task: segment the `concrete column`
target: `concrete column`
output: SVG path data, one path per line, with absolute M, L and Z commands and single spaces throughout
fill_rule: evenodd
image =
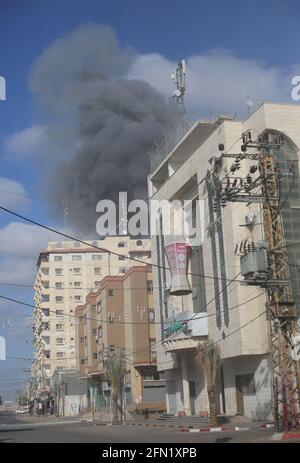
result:
M 184 410 L 187 416 L 191 416 L 190 399 L 190 394 L 188 377 L 187 366 L 187 362 L 186 355 L 183 353 L 180 354 L 181 362 L 181 372 L 182 382 L 183 398 L 183 402 Z

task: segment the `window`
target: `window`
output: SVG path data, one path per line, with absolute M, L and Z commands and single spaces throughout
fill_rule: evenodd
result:
M 84 337 L 80 337 L 80 343 L 82 344 L 84 341 Z
M 46 350 L 48 351 L 44 351 L 44 355 L 46 359 L 49 359 L 50 357 L 50 350 Z
M 41 262 L 49 262 L 49 256 L 47 255 L 42 255 L 41 258 Z
M 119 248 L 127 247 L 127 243 L 125 242 L 119 242 L 118 245 Z
M 50 336 L 43 336 L 42 338 L 45 343 L 46 344 L 50 344 Z
M 100 313 L 102 309 L 102 301 L 99 301 L 97 304 L 97 313 Z
M 155 321 L 155 311 L 151 309 L 148 313 L 149 313 L 149 322 L 152 323 Z
M 45 316 L 49 316 L 50 314 L 49 308 L 44 308 L 46 309 L 42 309 L 42 314 Z
M 80 268 L 74 268 L 73 271 L 74 269 L 74 273 L 79 274 L 80 274 L 81 270 Z
M 56 268 L 55 271 L 55 275 L 57 276 L 61 276 L 62 274 L 62 269 L 60 268 Z
M 63 314 L 63 310 L 57 309 L 56 312 L 56 316 L 62 316 Z
M 42 281 L 42 285 L 45 289 L 49 289 L 49 281 Z
M 63 303 L 63 296 L 56 296 L 55 299 L 56 303 Z
M 147 292 L 152 293 L 153 293 L 153 281 L 151 280 L 147 280 Z
M 80 247 L 80 243 L 78 242 L 74 242 L 74 247 Z
M 93 353 L 93 359 L 97 359 L 98 357 L 97 353 Z
M 57 352 L 56 355 L 57 358 L 63 358 L 64 356 L 64 352 Z
M 250 375 L 244 375 L 240 376 L 242 383 L 243 394 L 246 395 L 254 395 L 256 394 L 255 379 L 253 374 L 248 374 Z
M 63 286 L 62 282 L 56 282 L 55 284 L 55 288 L 58 290 L 63 288 Z
M 54 260 L 55 262 L 62 261 L 63 260 L 63 256 L 57 255 L 55 257 L 54 255 Z
M 41 267 L 41 271 L 43 274 L 44 275 L 49 275 L 49 268 L 47 267 Z
M 137 240 L 136 243 L 137 246 L 142 246 L 143 244 L 142 240 Z
M 124 260 L 127 258 L 125 256 L 121 255 L 119 255 L 118 260 Z
M 121 274 L 125 274 L 127 272 L 128 268 L 126 267 L 120 267 L 119 270 L 120 275 Z
M 150 347 L 151 357 L 151 361 L 156 361 L 157 357 L 155 346 L 155 343 L 156 345 L 155 339 L 150 339 Z
M 48 322 L 42 322 L 41 325 L 41 329 L 44 330 L 50 330 L 50 323 Z
M 151 349 L 151 362 L 156 362 L 157 360 L 157 355 L 156 351 L 152 351 Z
M 101 281 L 95 281 L 94 284 L 95 287 L 100 287 L 101 283 Z
M 108 296 L 113 296 L 113 289 L 109 289 L 108 292 Z
M 81 297 L 80 295 L 76 295 L 75 294 L 74 299 L 76 302 L 80 302 L 82 298 Z
M 41 296 L 42 302 L 49 302 L 50 298 L 51 297 L 47 294 L 42 294 Z
M 74 261 L 78 261 L 82 260 L 82 256 L 80 255 L 72 255 L 72 260 Z
M 76 281 L 75 283 L 74 281 L 74 287 L 81 287 L 81 282 L 80 281 Z
M 112 352 L 115 352 L 115 345 L 110 345 L 109 349 L 111 353 Z
M 92 260 L 102 260 L 102 255 L 100 254 L 94 254 L 96 255 L 92 255 Z
M 85 361 L 85 359 L 81 359 L 80 361 L 81 365 L 84 365 Z
M 101 274 L 101 268 L 99 267 L 94 267 L 94 273 L 97 274 Z
M 64 344 L 64 338 L 56 338 L 56 345 L 60 345 Z
M 96 305 L 94 304 L 92 305 L 91 306 L 91 310 L 92 312 L 96 312 Z
M 59 331 L 63 331 L 64 327 L 65 326 L 61 323 L 57 324 L 56 325 L 56 330 Z
M 97 332 L 97 330 L 95 327 L 93 330 L 93 336 L 96 336 Z

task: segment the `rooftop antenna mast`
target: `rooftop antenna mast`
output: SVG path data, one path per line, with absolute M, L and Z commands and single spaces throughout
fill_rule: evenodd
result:
M 64 221 L 64 233 L 67 233 L 68 221 L 69 212 L 68 201 L 66 198 L 64 201 L 63 199 L 63 205 Z
M 253 108 L 253 103 L 252 99 L 251 99 L 249 94 L 248 93 L 246 103 L 247 107 L 247 111 L 248 117 L 250 116 L 252 108 Z
M 182 113 L 185 114 L 186 110 L 185 109 L 185 104 L 184 99 L 186 87 L 186 60 L 182 59 L 183 60 L 179 61 L 175 71 L 172 75 L 171 73 L 171 78 L 174 82 L 176 88 L 175 89 L 172 96 L 175 98 L 179 106 Z

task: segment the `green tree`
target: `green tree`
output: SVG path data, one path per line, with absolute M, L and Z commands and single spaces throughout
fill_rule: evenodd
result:
M 17 392 L 16 390 L 17 398 L 17 402 L 19 406 L 20 407 L 21 407 L 28 404 L 28 398 L 27 393 L 26 391 L 22 391 L 18 390 Z
M 221 363 L 221 359 L 220 352 L 218 345 L 209 339 L 198 344 L 198 351 L 197 356 L 199 360 L 204 374 L 208 397 L 209 405 L 210 425 L 217 426 L 218 422 L 217 414 L 216 393 L 216 381 L 218 369 Z
M 113 421 L 119 421 L 118 406 L 118 402 L 122 388 L 123 381 L 125 373 L 125 364 L 124 357 L 122 352 L 118 353 L 108 353 L 108 356 L 106 364 L 106 373 L 107 379 L 110 384 L 111 388 L 112 412 Z

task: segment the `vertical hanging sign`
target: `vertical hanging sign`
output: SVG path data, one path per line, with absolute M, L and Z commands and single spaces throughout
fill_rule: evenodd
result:
M 190 246 L 183 242 L 178 241 L 165 245 L 165 250 L 167 257 L 171 274 L 171 282 L 170 295 L 180 296 L 185 295 L 192 293 L 192 289 L 191 288 L 187 277 L 188 269 L 188 263 Z

